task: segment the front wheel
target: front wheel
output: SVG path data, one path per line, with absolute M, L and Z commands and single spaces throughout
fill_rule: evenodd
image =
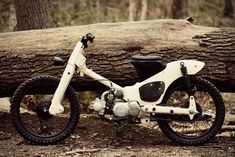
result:
M 225 113 L 225 109 L 222 97 L 220 93 L 216 87 L 208 81 L 201 78 L 197 78 L 192 76 L 190 78 L 191 84 L 197 87 L 197 91 L 194 95 L 196 103 L 196 107 L 199 113 L 200 114 L 196 114 L 192 120 L 187 116 L 182 116 L 177 115 L 173 116 L 167 116 L 168 120 L 159 120 L 158 123 L 160 128 L 165 135 L 169 138 L 175 142 L 185 145 L 200 145 L 208 141 L 214 137 L 218 133 L 222 126 L 224 121 Z M 184 91 L 186 91 L 184 83 L 182 79 L 179 79 L 174 85 L 169 88 L 167 93 L 163 100 L 163 104 L 166 104 L 170 106 L 188 108 L 189 102 L 189 95 Z
M 78 122 L 79 118 L 79 106 L 77 98 L 73 89 L 71 86 L 68 86 L 63 99 L 61 103 L 64 108 L 64 112 L 55 116 L 51 115 L 48 110 L 51 104 L 51 100 L 60 80 L 54 77 L 50 76 L 39 76 L 28 80 L 19 86 L 19 87 L 14 94 L 11 100 L 11 117 L 14 125 L 19 134 L 27 140 L 37 144 L 52 144 L 62 140 L 66 138 L 75 128 Z

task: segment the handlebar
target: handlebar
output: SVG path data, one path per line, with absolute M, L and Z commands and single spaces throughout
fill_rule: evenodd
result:
M 86 35 L 82 37 L 81 41 L 83 44 L 85 49 L 86 48 L 88 47 L 88 41 L 90 41 L 92 43 L 95 37 L 95 36 L 90 33 L 87 33 Z

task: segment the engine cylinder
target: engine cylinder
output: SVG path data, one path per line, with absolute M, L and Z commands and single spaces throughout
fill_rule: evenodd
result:
M 115 116 L 120 117 L 124 117 L 128 116 L 129 112 L 129 108 L 128 103 L 124 102 L 119 102 L 115 103 L 115 104 L 113 108 L 113 112 Z
M 130 114 L 133 116 L 138 116 L 140 112 L 141 109 L 138 103 L 134 101 L 133 101 L 129 103 Z
M 103 108 L 103 104 L 102 104 L 100 99 L 98 98 L 96 98 L 93 104 L 93 109 L 98 112 L 100 112 Z

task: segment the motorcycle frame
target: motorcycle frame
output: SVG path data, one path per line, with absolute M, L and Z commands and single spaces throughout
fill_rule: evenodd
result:
M 161 102 L 167 90 L 171 83 L 182 76 L 179 64 L 183 62 L 187 69 L 189 75 L 193 75 L 200 71 L 203 68 L 204 64 L 203 62 L 192 60 L 181 60 L 168 63 L 164 70 L 145 80 L 141 82 L 137 82 L 135 85 L 131 86 L 122 87 L 119 85 L 111 81 L 96 73 L 90 69 L 86 67 L 86 59 L 84 55 L 83 56 L 83 51 L 84 47 L 82 42 L 78 41 L 69 59 L 58 86 L 53 96 L 51 105 L 49 109 L 49 114 L 55 115 L 63 112 L 64 110 L 63 106 L 61 105 L 61 101 L 68 86 L 72 78 L 75 73 L 76 67 L 81 76 L 85 75 L 84 74 L 110 88 L 117 89 L 123 91 L 125 101 L 135 101 L 139 103 L 142 110 L 146 113 L 153 114 L 158 113 L 165 114 L 169 114 L 188 115 L 192 119 L 197 112 L 196 108 L 196 104 L 193 96 L 190 96 L 189 101 L 189 107 L 187 108 L 172 107 L 162 106 L 158 106 Z M 139 88 L 143 85 L 150 82 L 154 82 L 155 81 L 163 81 L 165 84 L 165 88 L 163 93 L 157 101 L 153 102 L 146 102 L 141 100 L 139 93 Z

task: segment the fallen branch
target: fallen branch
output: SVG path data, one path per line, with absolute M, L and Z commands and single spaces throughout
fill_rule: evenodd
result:
M 92 153 L 100 151 L 102 149 L 74 149 L 76 150 L 69 151 L 64 153 L 63 155 L 70 155 L 78 153 Z
M 198 133 L 202 133 L 208 130 L 208 128 L 203 128 L 203 129 L 189 130 L 182 131 L 179 133 L 186 134 L 191 134 Z M 235 125 L 225 125 L 221 128 L 220 133 L 225 132 L 235 131 Z
M 235 125 L 226 125 L 222 127 L 220 131 L 221 132 L 226 132 L 235 131 Z

